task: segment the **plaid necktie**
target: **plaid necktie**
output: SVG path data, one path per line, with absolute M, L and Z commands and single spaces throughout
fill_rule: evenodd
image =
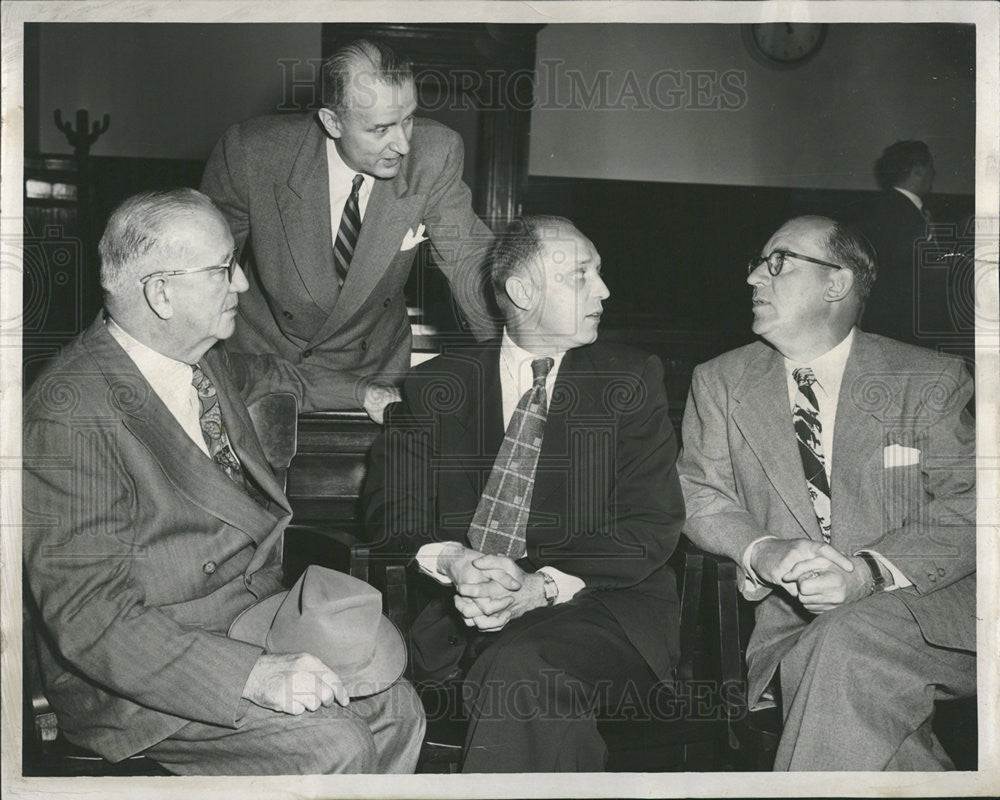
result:
M 811 368 L 798 368 L 793 371 L 793 376 L 798 386 L 793 414 L 793 422 L 808 489 L 821 530 L 823 541 L 829 543 L 831 539 L 831 492 L 825 469 L 825 461 L 821 438 L 822 427 L 818 415 L 818 403 L 812 385 L 817 382 Z
M 344 207 L 334 247 L 335 264 L 339 286 L 344 284 L 357 242 L 362 221 L 360 216 L 359 193 L 363 180 L 363 175 L 357 174 L 353 179 L 351 192 Z
M 546 378 L 554 363 L 552 358 L 544 357 L 532 361 L 533 385 L 521 398 L 512 416 L 469 530 L 468 538 L 474 548 L 484 553 L 505 555 L 513 559 L 521 558 L 526 552 L 526 525 L 530 510 L 536 467 L 544 433 L 547 410 Z
M 221 410 L 214 384 L 197 363 L 192 368 L 192 384 L 197 391 L 200 409 L 200 426 L 211 457 L 231 481 L 244 490 L 263 508 L 268 508 L 269 502 L 253 481 L 248 479 L 232 447 L 222 420 Z

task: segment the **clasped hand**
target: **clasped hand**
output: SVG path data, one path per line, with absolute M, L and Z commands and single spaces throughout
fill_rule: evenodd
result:
M 465 547 L 461 555 L 450 558 L 447 563 L 441 565 L 441 571 L 450 577 L 456 589 L 454 602 L 466 625 L 484 631 L 499 631 L 511 620 L 519 617 L 530 610 L 545 604 L 542 575 L 524 572 L 510 557 L 485 554 Z
M 765 539 L 756 545 L 751 554 L 751 566 L 762 580 L 772 585 L 780 587 L 799 600 L 808 612 L 819 614 L 860 599 L 867 595 L 868 571 L 860 558 L 847 556 L 829 544 L 803 539 Z

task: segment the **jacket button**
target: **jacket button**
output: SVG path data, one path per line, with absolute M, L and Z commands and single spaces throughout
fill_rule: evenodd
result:
M 366 352 L 368 345 L 366 340 L 362 340 L 360 344 L 362 350 Z
M 387 308 L 391 303 L 391 298 L 386 298 L 383 303 L 383 307 Z
M 943 568 L 939 567 L 937 571 L 939 576 L 945 576 L 946 572 L 947 571 Z
M 210 560 L 206 562 L 203 565 L 202 569 L 205 574 L 208 575 L 215 573 L 217 566 L 215 562 Z
M 293 318 L 293 314 L 286 310 L 282 312 L 284 318 L 288 320 L 292 320 Z
M 449 634 L 447 638 L 448 644 L 453 646 L 459 644 L 459 638 L 454 634 Z
M 304 358 L 309 358 L 312 354 L 313 353 L 312 349 L 307 349 L 303 351 L 302 356 Z
M 933 583 L 936 582 L 936 577 L 933 573 L 929 573 L 928 575 L 929 581 Z

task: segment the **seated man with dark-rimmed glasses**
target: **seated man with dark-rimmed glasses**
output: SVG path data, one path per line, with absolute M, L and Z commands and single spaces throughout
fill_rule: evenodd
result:
M 276 391 L 294 393 L 302 410 L 315 410 L 330 374 L 320 367 L 296 367 L 274 356 L 227 355 L 221 342 L 233 334 L 239 294 L 248 288 L 225 219 L 206 196 L 192 189 L 148 192 L 128 199 L 112 213 L 99 246 L 105 310 L 36 380 L 24 401 L 24 562 L 32 610 L 42 632 L 39 653 L 46 690 L 65 738 L 114 762 L 142 753 L 176 774 L 292 774 L 346 772 L 413 772 L 424 729 L 419 701 L 405 680 L 365 697 L 352 696 L 343 670 L 308 653 L 271 652 L 226 634 L 239 614 L 282 588 L 282 539 L 292 511 L 266 461 L 245 404 Z
M 876 275 L 875 253 L 865 238 L 849 227 L 824 217 L 800 217 L 783 224 L 748 266 L 747 283 L 752 287 L 753 331 L 763 339 L 696 367 L 683 422 L 683 449 L 679 469 L 688 517 L 684 532 L 702 548 L 731 557 L 741 566 L 744 596 L 759 603 L 747 654 L 751 710 L 778 701 L 784 723 L 774 767 L 781 770 L 939 770 L 953 766 L 930 729 L 935 699 L 968 696 L 976 692 L 976 528 L 974 423 L 966 408 L 973 391 L 972 381 L 960 360 L 865 332 L 857 326 Z

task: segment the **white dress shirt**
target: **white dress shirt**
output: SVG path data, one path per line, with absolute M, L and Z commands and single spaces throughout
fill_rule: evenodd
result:
M 546 378 L 547 397 L 551 399 L 553 388 L 565 351 L 542 354 L 531 353 L 515 344 L 505 328 L 502 337 L 499 362 L 499 370 L 502 398 L 503 423 L 506 431 L 520 398 L 531 388 L 534 380 L 531 364 L 533 360 L 547 356 L 552 358 L 554 363 Z M 421 570 L 442 583 L 450 583 L 449 578 L 437 570 L 438 556 L 447 549 L 458 551 L 456 542 L 436 542 L 423 545 L 418 551 L 416 558 Z M 585 586 L 585 582 L 577 576 L 569 575 L 551 566 L 543 566 L 537 571 L 546 573 L 555 581 L 558 591 L 555 603 L 560 604 L 568 601 Z
M 812 387 L 817 400 L 818 416 L 821 427 L 820 439 L 824 457 L 824 467 L 832 495 L 836 490 L 832 478 L 832 466 L 834 455 L 834 434 L 839 396 L 844 373 L 856 330 L 852 328 L 846 337 L 829 351 L 807 363 L 784 359 L 790 412 L 794 412 L 798 391 L 798 385 L 793 374 L 796 369 L 810 367 L 816 380 Z M 889 561 L 875 551 L 867 550 L 858 552 L 868 552 L 893 575 L 894 585 L 889 590 L 912 585 L 910 581 Z M 754 540 L 744 551 L 743 566 L 750 582 L 759 585 L 760 581 L 750 566 L 749 560 L 753 547 L 762 540 L 775 537 L 767 535 Z
M 894 187 L 892 188 L 910 200 L 923 215 L 923 202 L 921 198 L 914 193 L 900 187 Z
M 121 328 L 112 318 L 108 317 L 106 323 L 109 334 L 118 342 L 171 414 L 191 440 L 208 456 L 210 455 L 200 424 L 200 407 L 197 391 L 192 383 L 193 373 L 191 365 L 170 358 L 141 343 Z
M 360 173 L 363 177 L 363 182 L 359 192 L 359 214 L 363 222 L 371 191 L 375 180 L 372 176 L 353 170 L 341 159 L 333 138 L 327 138 L 326 145 L 331 222 L 331 244 L 335 245 L 345 204 L 351 193 L 354 179 Z

